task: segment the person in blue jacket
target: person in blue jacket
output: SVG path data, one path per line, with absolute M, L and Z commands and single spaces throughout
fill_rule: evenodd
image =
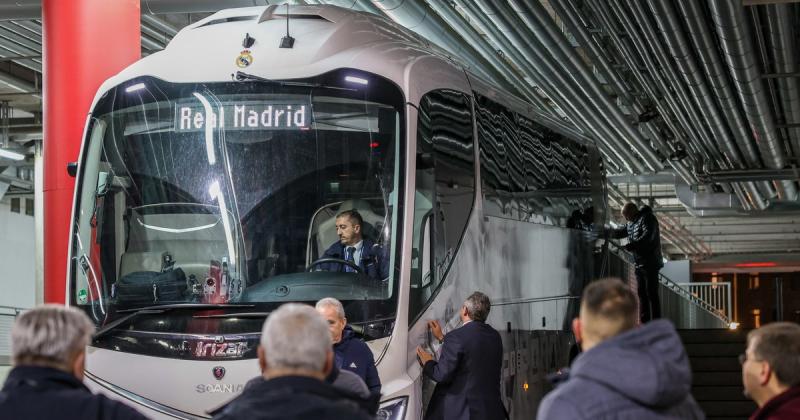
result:
M 336 299 L 328 297 L 317 302 L 316 309 L 328 324 L 333 344 L 335 366 L 340 369 L 350 371 L 358 375 L 366 384 L 371 394 L 379 394 L 381 390 L 381 384 L 372 352 L 364 342 L 356 337 L 354 332 L 347 322 L 342 303 Z
M 336 218 L 336 227 L 339 240 L 330 246 L 320 258 L 333 258 L 350 262 L 352 264 L 347 264 L 336 262 L 320 263 L 319 268 L 324 271 L 347 272 L 357 272 L 356 265 L 370 280 L 381 281 L 388 278 L 389 269 L 385 251 L 380 245 L 367 238 L 363 238 L 363 217 L 355 210 L 347 210 L 338 214 Z
M 612 278 L 594 281 L 584 290 L 579 317 L 573 321 L 573 332 L 583 351 L 574 361 L 571 368 L 563 370 L 556 388 L 544 397 L 538 409 L 537 419 L 604 420 L 619 419 L 680 420 L 705 419 L 704 415 L 691 393 L 691 371 L 687 354 L 673 325 L 667 320 L 655 320 L 636 328 L 636 300 L 632 291 L 619 279 Z

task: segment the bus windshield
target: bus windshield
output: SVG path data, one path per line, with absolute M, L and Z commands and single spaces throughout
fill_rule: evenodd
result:
M 403 93 L 388 80 L 361 72 L 341 70 L 310 79 L 285 82 L 255 79 L 217 83 L 170 83 L 151 77 L 136 78 L 106 92 L 93 111 L 81 160 L 75 217 L 72 230 L 71 303 L 84 309 L 101 327 L 139 308 L 175 304 L 220 304 L 266 312 L 288 301 L 313 303 L 322 297 L 335 297 L 344 303 L 349 321 L 355 323 L 394 318 L 398 285 L 395 275 L 398 224 L 403 104 Z

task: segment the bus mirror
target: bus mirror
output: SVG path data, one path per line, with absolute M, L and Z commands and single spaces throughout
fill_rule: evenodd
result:
M 77 169 L 78 165 L 77 161 L 73 162 L 68 162 L 66 167 L 68 175 L 73 178 L 75 178 L 77 174 Z

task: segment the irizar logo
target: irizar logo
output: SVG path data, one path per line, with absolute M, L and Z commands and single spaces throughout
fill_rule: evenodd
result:
M 219 343 L 198 341 L 194 351 L 194 356 L 198 358 L 233 358 L 242 357 L 247 350 L 248 349 L 247 342 L 227 342 Z
M 348 366 L 353 369 L 357 369 L 357 365 L 353 362 L 350 362 L 352 363 Z

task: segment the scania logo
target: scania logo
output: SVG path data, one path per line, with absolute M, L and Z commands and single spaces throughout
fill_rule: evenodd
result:
M 212 373 L 216 380 L 222 380 L 225 375 L 226 371 L 224 367 L 220 366 L 217 366 L 212 369 Z

